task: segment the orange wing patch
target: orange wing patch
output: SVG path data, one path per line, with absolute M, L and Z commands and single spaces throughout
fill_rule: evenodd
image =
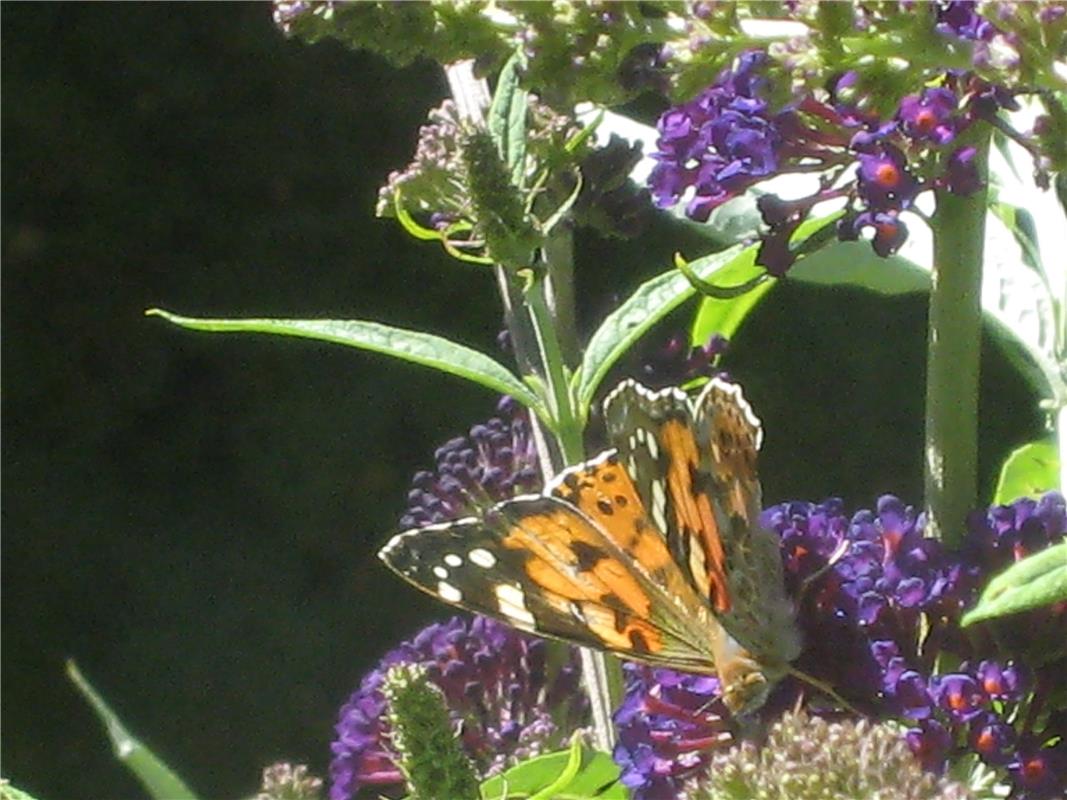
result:
M 619 651 L 633 650 L 640 653 L 656 653 L 663 649 L 662 635 L 649 621 L 651 617 L 651 598 L 632 573 L 611 554 L 604 551 L 599 533 L 590 523 L 563 507 L 525 516 L 511 525 L 502 541 L 504 547 L 525 555 L 524 569 L 530 581 L 544 590 L 557 610 L 576 616 L 609 648 Z
M 563 472 L 550 488 L 553 495 L 574 505 L 587 516 L 627 554 L 641 571 L 689 614 L 696 614 L 704 605 L 679 569 L 668 547 L 665 536 L 649 518 L 647 510 L 631 477 L 623 467 L 614 451 L 608 451 L 595 460 Z
M 673 561 L 661 533 L 655 530 L 648 518 L 646 510 L 632 480 L 612 453 L 601 459 L 563 473 L 552 489 L 554 495 L 573 504 L 603 529 L 616 544 L 650 571 L 654 572 L 662 570 Z
M 726 580 L 725 569 L 726 557 L 717 521 L 708 494 L 694 486 L 693 477 L 700 465 L 699 450 L 691 425 L 680 419 L 668 419 L 662 426 L 659 433 L 660 444 L 668 457 L 666 481 L 679 530 L 686 531 L 699 546 L 689 552 L 691 573 L 698 580 L 706 584 L 698 587 L 717 612 L 726 612 L 732 607 Z

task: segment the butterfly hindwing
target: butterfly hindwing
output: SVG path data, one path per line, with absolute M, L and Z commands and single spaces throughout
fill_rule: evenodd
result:
M 706 599 L 717 613 L 728 611 L 732 603 L 725 571 L 726 555 L 720 529 L 720 519 L 713 504 L 706 450 L 696 436 L 690 402 L 683 390 L 671 388 L 653 392 L 635 381 L 628 380 L 621 383 L 605 400 L 604 415 L 610 441 L 618 449 L 621 460 L 636 478 L 638 490 L 650 509 L 651 515 L 665 536 L 669 550 L 697 593 Z
M 700 440 L 706 443 L 712 477 L 710 485 L 715 507 L 719 510 L 721 532 L 727 557 L 726 569 L 733 604 L 722 616 L 725 628 L 766 666 L 782 668 L 800 653 L 800 642 L 792 605 L 786 593 L 778 537 L 761 526 L 762 499 L 757 470 L 757 456 L 763 429 L 738 385 L 713 378 L 695 401 L 694 428 Z
M 699 602 L 689 616 L 596 524 L 573 505 L 551 496 L 530 495 L 499 503 L 481 517 L 422 528 L 396 535 L 379 553 L 386 564 L 412 584 L 450 603 L 500 619 L 516 627 L 580 645 L 612 651 L 627 658 L 701 672 L 713 672 L 716 623 L 707 628 L 700 624 Z

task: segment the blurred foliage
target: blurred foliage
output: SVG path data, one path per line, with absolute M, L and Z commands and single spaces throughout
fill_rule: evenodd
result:
M 11 4 L 4 6 L 2 65 L 3 113 L 3 679 L 2 753 L 6 776 L 40 798 L 138 796 L 138 786 L 112 758 L 98 724 L 64 679 L 63 659 L 76 657 L 124 719 L 190 783 L 208 796 L 235 797 L 253 792 L 262 766 L 285 756 L 324 774 L 336 710 L 383 650 L 443 609 L 397 583 L 372 556 L 402 510 L 410 474 L 431 461 L 433 447 L 491 414 L 495 399 L 473 386 L 376 357 L 316 343 L 196 335 L 141 316 L 150 305 L 203 315 L 369 318 L 446 334 L 491 353 L 500 323 L 492 280 L 373 216 L 378 185 L 413 152 L 418 126 L 445 91 L 439 71 L 423 63 L 401 71 L 330 41 L 311 46 L 284 40 L 263 5 Z M 867 506 L 883 491 L 920 501 L 924 297 L 886 298 L 785 282 L 755 311 L 725 360 L 766 422 L 765 495 L 769 501 L 836 494 Z M 578 241 L 578 294 L 585 333 L 643 279 L 668 267 L 675 249 L 699 256 L 698 244 L 665 222 L 635 246 L 583 236 Z M 983 370 L 983 487 L 990 493 L 999 464 L 1013 446 L 1041 435 L 1035 402 L 991 346 Z M 686 328 L 690 306 L 661 335 Z

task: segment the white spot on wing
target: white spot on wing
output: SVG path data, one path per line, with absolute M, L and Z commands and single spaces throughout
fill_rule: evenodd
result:
M 650 454 L 653 459 L 658 459 L 659 453 L 659 448 L 655 436 L 649 435 L 646 444 Z
M 462 565 L 463 561 L 461 557 L 452 553 L 444 555 L 444 561 L 449 567 L 456 568 L 460 567 Z
M 445 581 L 439 581 L 437 587 L 437 592 L 440 597 L 447 602 L 453 603 L 457 603 L 461 601 L 463 596 L 461 591 Z
M 524 595 L 520 588 L 511 584 L 501 584 L 495 587 L 495 592 L 500 612 L 515 622 L 532 628 L 535 624 L 535 619 L 526 607 Z
M 492 568 L 496 563 L 497 559 L 490 551 L 483 548 L 475 548 L 468 554 L 468 558 L 473 564 L 486 569 Z
M 443 567 L 439 566 L 434 566 L 432 571 L 437 578 L 441 580 L 446 580 L 449 576 L 448 570 Z
M 666 507 L 666 496 L 664 486 L 662 480 L 656 480 L 651 483 L 652 505 L 651 512 L 653 520 L 662 532 L 667 530 Z

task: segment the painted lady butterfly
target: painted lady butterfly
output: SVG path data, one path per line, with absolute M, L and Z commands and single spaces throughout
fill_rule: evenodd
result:
M 800 640 L 784 585 L 777 536 L 760 527 L 761 491 L 755 467 L 763 430 L 738 386 L 717 378 L 710 381 L 694 402 L 678 387 L 655 392 L 626 379 L 605 399 L 604 414 L 612 449 L 560 473 L 541 494 L 520 496 L 497 504 L 481 515 L 398 533 L 380 552 L 381 559 L 405 580 L 451 604 L 500 619 L 525 631 L 611 652 L 625 658 L 684 671 L 718 674 L 725 703 L 734 712 L 756 709 L 800 652 Z

